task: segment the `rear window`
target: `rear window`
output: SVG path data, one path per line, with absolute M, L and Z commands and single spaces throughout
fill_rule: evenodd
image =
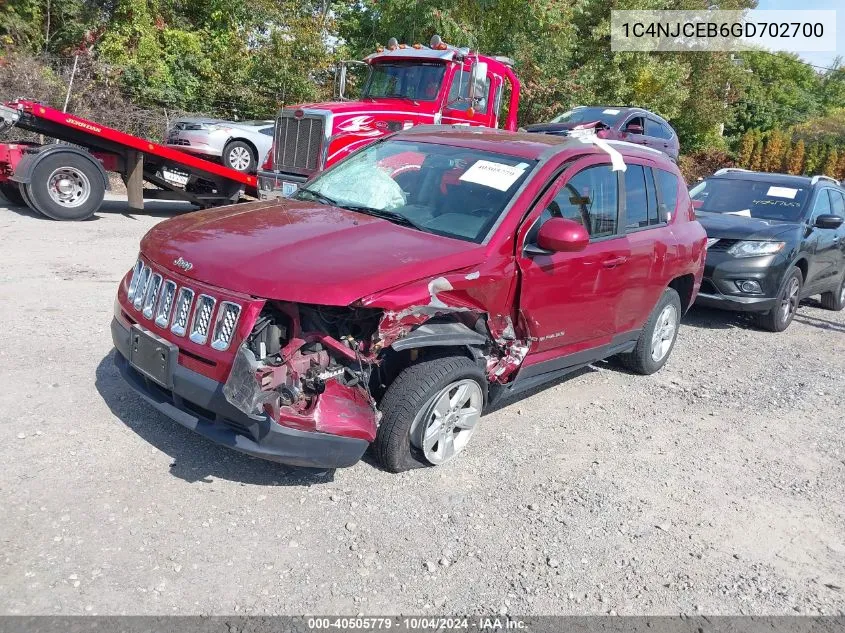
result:
M 690 192 L 691 199 L 702 203 L 696 210 L 713 213 L 727 213 L 767 220 L 793 222 L 800 220 L 808 195 L 808 188 L 785 185 L 776 182 L 738 179 L 711 178 L 696 185 Z
M 661 169 L 655 168 L 653 171 L 659 194 L 659 204 L 658 208 L 660 221 L 665 222 L 669 220 L 677 205 L 677 194 L 679 186 L 678 178 L 675 174 Z

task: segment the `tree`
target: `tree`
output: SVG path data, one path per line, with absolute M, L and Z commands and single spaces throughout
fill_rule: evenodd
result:
M 805 157 L 804 174 L 813 175 L 817 173 L 817 169 L 820 167 L 824 154 L 824 146 L 819 143 L 810 143 L 807 147 Z
M 750 164 L 752 155 L 756 141 L 756 135 L 754 131 L 749 130 L 742 135 L 739 142 L 736 161 L 738 165 L 744 168 L 748 168 Z
M 803 172 L 803 168 L 805 153 L 805 145 L 803 140 L 799 139 L 793 146 L 791 151 L 786 161 L 786 173 L 794 175 L 798 175 Z
M 835 147 L 831 147 L 827 154 L 822 168 L 821 173 L 827 175 L 832 176 L 837 173 L 839 159 L 839 155 Z
M 835 178 L 839 180 L 845 180 L 845 151 L 840 151 L 839 157 L 836 170 L 834 174 L 830 174 Z
M 777 129 L 770 132 L 765 142 L 765 146 L 762 164 L 762 170 L 770 172 L 778 172 L 783 161 L 784 143 L 784 135 Z
M 759 137 L 755 142 L 754 149 L 752 153 L 748 168 L 754 171 L 761 171 L 763 163 L 763 141 Z

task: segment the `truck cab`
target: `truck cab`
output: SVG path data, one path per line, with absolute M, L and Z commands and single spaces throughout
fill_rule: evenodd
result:
M 379 138 L 421 124 L 451 124 L 497 128 L 501 123 L 506 130 L 516 130 L 520 85 L 509 58 L 498 56 L 485 56 L 469 50 L 448 45 L 435 35 L 428 46 L 400 44 L 392 37 L 385 48 L 379 48 L 362 62 L 343 62 L 338 71 L 338 101 L 302 104 L 281 109 L 276 118 L 274 144 L 258 177 L 259 198 L 266 199 L 292 195 L 311 176 Z M 368 72 L 360 97 L 354 101 L 344 97 L 346 68 L 349 63 L 367 64 Z M 507 102 L 507 114 L 503 116 L 504 103 Z

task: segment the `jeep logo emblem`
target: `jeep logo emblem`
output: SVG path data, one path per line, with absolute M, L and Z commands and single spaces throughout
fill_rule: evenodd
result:
M 193 264 L 185 260 L 181 256 L 172 263 L 177 267 L 181 269 L 185 272 L 189 271 L 193 268 Z

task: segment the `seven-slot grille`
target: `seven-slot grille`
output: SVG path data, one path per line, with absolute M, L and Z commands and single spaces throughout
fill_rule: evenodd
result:
M 228 349 L 234 336 L 241 311 L 241 306 L 231 301 L 221 301 L 215 317 L 216 298 L 202 293 L 194 300 L 196 294 L 194 290 L 185 286 L 179 287 L 175 281 L 164 278 L 161 274 L 153 272 L 149 266 L 138 260 L 133 270 L 128 291 L 128 301 L 147 319 L 153 320 L 157 326 L 165 329 L 169 326 L 172 333 L 178 336 L 188 336 L 193 343 L 204 344 L 210 339 L 213 348 L 220 351 Z
M 324 121 L 323 117 L 306 115 L 296 119 L 292 112 L 283 112 L 277 121 L 277 141 L 275 147 L 275 169 L 282 171 L 289 170 L 311 172 L 319 170 L 321 149 L 324 132 Z

